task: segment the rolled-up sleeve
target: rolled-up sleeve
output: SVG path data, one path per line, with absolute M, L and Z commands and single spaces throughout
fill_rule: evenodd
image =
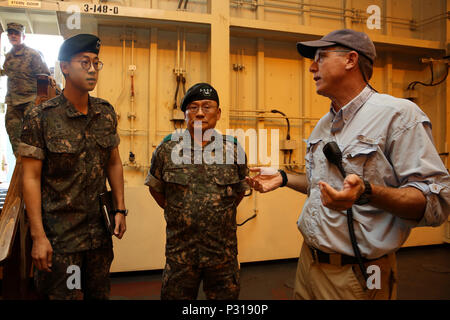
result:
M 163 167 L 163 162 L 160 156 L 161 152 L 161 145 L 157 147 L 152 156 L 151 165 L 146 178 L 144 184 L 150 187 L 157 192 L 162 193 L 164 192 L 164 183 L 162 179 Z
M 444 223 L 448 218 L 450 210 L 450 179 L 447 175 L 440 178 L 435 178 L 436 182 L 431 183 L 429 186 L 430 193 L 425 194 L 427 201 L 425 212 L 424 216 L 417 226 L 438 226 Z
M 24 120 L 23 128 L 21 136 L 21 141 L 18 152 L 20 156 L 25 157 L 29 157 L 41 160 L 45 159 L 45 144 L 43 136 L 40 106 L 36 106 L 38 107 L 33 107 L 33 109 L 25 115 Z
M 434 145 L 431 130 L 431 124 L 427 118 L 418 118 L 416 121 L 396 132 L 391 148 L 391 158 L 395 171 L 400 182 L 400 188 L 409 187 L 414 187 L 423 192 L 427 202 L 424 216 L 415 227 L 426 226 L 438 226 L 447 221 L 450 211 L 450 177 L 447 170 L 442 162 Z

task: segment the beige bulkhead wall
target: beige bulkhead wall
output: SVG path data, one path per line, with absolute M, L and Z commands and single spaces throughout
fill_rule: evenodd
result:
M 370 31 L 361 23 L 348 19 L 331 18 L 327 14 L 306 13 L 301 17 L 267 8 L 262 12 L 230 7 L 229 12 L 223 3 L 218 5 L 219 14 L 213 7 L 206 8 L 197 2 L 192 4 L 191 11 L 210 14 L 213 20 L 211 31 L 186 32 L 186 89 L 196 82 L 209 81 L 218 89 L 222 104 L 223 117 L 219 123 L 219 130 L 230 128 L 280 130 L 280 139 L 284 139 L 286 132 L 285 121 L 272 114 L 265 114 L 268 118 L 259 118 L 251 111 L 277 109 L 291 117 L 291 138 L 297 141 L 297 148 L 293 154 L 293 161 L 302 171 L 305 143 L 301 140 L 307 138 L 318 118 L 328 112 L 329 101 L 315 93 L 313 79 L 308 71 L 309 61 L 298 57 L 294 40 L 233 32 L 226 28 L 229 19 L 244 19 L 257 22 L 256 18 L 276 24 L 280 22 L 294 25 L 307 23 L 325 29 L 348 27 L 367 32 L 374 38 L 379 37 L 389 43 L 389 36 L 413 40 L 427 40 L 437 43 L 445 36 L 444 24 L 440 21 L 428 25 L 421 30 L 411 31 L 407 25 L 389 24 L 380 31 Z M 173 70 L 177 60 L 177 24 L 164 28 L 147 27 L 131 28 L 99 25 L 98 32 L 103 42 L 101 58 L 106 65 L 100 76 L 97 92 L 98 96 L 108 99 L 115 107 L 119 116 L 120 152 L 124 163 L 126 203 L 131 213 L 127 220 L 128 230 L 124 240 L 115 241 L 115 257 L 112 272 L 122 271 L 158 269 L 164 266 L 165 225 L 163 210 L 156 205 L 143 184 L 154 149 L 165 136 L 174 130 L 174 124 L 170 120 L 176 83 Z M 295 225 L 306 197 L 287 188 L 266 194 L 254 194 L 245 198 L 238 209 L 237 221 L 241 222 L 255 213 L 257 217 L 238 228 L 239 262 L 246 262 L 298 257 L 302 238 Z M 378 58 L 371 83 L 378 91 L 405 98 L 405 88 L 411 81 L 418 80 L 426 82 L 430 79 L 429 66 L 419 63 L 419 58 L 428 56 L 439 57 L 442 52 L 396 48 L 392 50 L 386 45 L 380 45 Z M 370 4 L 379 4 L 383 13 L 399 18 L 420 20 L 445 11 L 445 1 L 405 1 L 315 1 L 323 6 L 338 7 L 344 4 L 348 8 L 363 10 Z M 445 152 L 446 114 L 446 92 L 448 84 L 435 87 L 415 87 L 418 94 L 417 102 L 433 122 L 433 135 L 439 152 Z M 405 246 L 425 245 L 443 243 L 443 226 L 438 228 L 414 228 Z M 134 105 L 134 142 L 131 146 L 130 127 L 131 104 L 130 100 L 131 72 L 127 70 L 133 56 L 135 66 L 134 79 L 135 100 Z M 174 10 L 174 1 L 158 1 L 159 9 Z M 137 156 L 134 168 L 128 163 L 130 150 Z M 443 75 L 444 68 L 436 66 L 436 74 Z M 130 37 L 135 38 L 133 54 Z M 127 35 L 124 52 L 122 39 Z M 279 157 L 281 163 L 284 157 L 281 151 Z
M 114 239 L 115 257 L 112 267 L 112 272 L 160 269 L 164 267 L 165 225 L 163 212 L 149 194 L 148 189 L 143 183 L 149 167 L 152 153 L 163 138 L 174 130 L 174 123 L 170 121 L 176 84 L 174 71 L 177 59 L 177 31 L 186 30 L 186 88 L 197 82 L 210 82 L 218 89 L 221 101 L 222 115 L 218 127 L 223 133 L 227 129 L 267 129 L 269 133 L 268 144 L 271 130 L 279 129 L 279 139 L 285 139 L 287 126 L 280 115 L 256 112 L 276 109 L 286 113 L 291 120 L 291 138 L 297 143 L 291 159 L 297 170 L 303 170 L 306 139 L 312 130 L 317 120 L 329 111 L 329 101 L 315 93 L 314 81 L 308 70 L 310 62 L 296 53 L 295 42 L 319 37 L 332 30 L 346 27 L 367 32 L 377 44 L 378 56 L 371 84 L 380 92 L 406 98 L 405 87 L 414 80 L 428 82 L 430 78 L 429 66 L 418 61 L 424 57 L 442 58 L 449 43 L 450 26 L 445 22 L 445 12 L 450 11 L 450 1 L 440 0 L 311 0 L 307 1 L 275 0 L 236 1 L 232 0 L 189 0 L 188 12 L 176 11 L 178 0 L 110 0 L 101 4 L 118 5 L 126 17 L 114 17 L 113 23 L 96 15 L 88 31 L 96 30 L 102 41 L 100 56 L 105 65 L 100 74 L 98 85 L 93 94 L 108 100 L 113 104 L 119 117 L 120 153 L 124 165 L 126 205 L 130 212 L 127 221 L 128 230 L 123 240 Z M 295 226 L 306 196 L 285 188 L 266 194 L 254 193 L 244 199 L 238 209 L 237 222 L 241 222 L 256 213 L 256 217 L 238 229 L 239 262 L 248 262 L 298 257 L 303 238 Z M 416 86 L 418 104 L 433 122 L 433 136 L 439 152 L 448 151 L 450 112 L 448 108 L 450 94 L 448 81 L 440 86 L 432 87 Z M 438 228 L 418 228 L 413 230 L 405 246 L 429 245 L 443 243 L 446 225 Z M 368 5 L 379 5 L 382 18 L 380 30 L 368 30 L 366 24 Z M 43 7 L 52 2 L 63 8 L 71 3 L 100 3 L 100 1 L 44 1 Z M 435 80 L 445 72 L 443 66 L 435 65 Z M 131 76 L 134 80 L 135 101 L 131 101 Z M 135 153 L 135 163 L 129 163 L 129 151 Z M 418 21 L 417 28 L 411 28 L 410 20 Z M 135 71 L 129 71 L 129 65 L 135 65 Z M 283 162 L 283 153 L 279 152 L 279 160 Z M 163 22 L 154 23 L 159 17 Z

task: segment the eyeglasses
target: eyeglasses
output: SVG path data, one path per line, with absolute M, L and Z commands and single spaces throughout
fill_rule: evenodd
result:
M 189 105 L 187 106 L 187 110 L 192 113 L 193 113 L 197 114 L 200 109 L 201 108 L 204 113 L 208 113 L 213 111 L 213 110 L 217 107 L 209 104 L 205 104 L 201 106 L 196 105 L 192 104 L 194 105 Z
M 92 65 L 96 71 L 100 71 L 103 67 L 103 63 L 100 61 L 91 62 L 90 60 L 74 60 L 74 62 L 80 62 L 81 66 L 84 70 L 89 71 Z
M 14 36 L 12 35 L 16 36 L 20 36 L 21 34 L 21 33 L 15 30 L 8 30 L 7 33 L 8 36 Z
M 322 62 L 324 57 L 326 57 L 326 53 L 335 52 L 349 52 L 352 50 L 325 50 L 317 49 L 314 58 L 314 62 L 317 63 L 318 63 Z

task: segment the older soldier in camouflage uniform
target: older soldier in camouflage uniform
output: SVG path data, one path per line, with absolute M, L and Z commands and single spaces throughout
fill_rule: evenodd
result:
M 25 38 L 25 29 L 23 25 L 15 23 L 9 23 L 7 26 L 8 38 L 13 47 L 11 51 L 7 53 L 3 68 L 0 72 L 2 76 L 8 76 L 6 101 L 7 107 L 7 111 L 5 117 L 5 124 L 7 132 L 9 136 L 13 151 L 17 157 L 17 153 L 23 124 L 24 112 L 32 106 L 37 95 L 37 84 L 36 75 L 41 74 L 50 74 L 40 52 L 26 46 L 23 42 Z
M 167 223 L 166 234 L 166 264 L 163 276 L 161 299 L 196 299 L 201 279 L 203 281 L 203 289 L 208 299 L 237 299 L 240 291 L 239 270 L 237 258 L 236 209 L 248 187 L 244 180 L 248 170 L 246 163 L 245 153 L 233 137 L 223 136 L 213 129 L 221 114 L 217 93 L 209 84 L 199 83 L 190 88 L 183 99 L 181 108 L 185 113 L 188 130 L 167 136 L 154 152 L 150 169 L 145 182 L 156 201 L 164 210 L 165 219 Z
M 19 152 L 23 165 L 23 192 L 28 214 L 33 242 L 32 254 L 33 262 L 37 269 L 35 273 L 35 281 L 39 293 L 44 297 L 52 299 L 78 299 L 83 295 L 84 299 L 107 299 L 110 293 L 109 270 L 113 259 L 112 240 L 107 230 L 100 211 L 99 194 L 106 191 L 106 177 L 109 181 L 113 192 L 116 210 L 115 219 L 116 226 L 115 235 L 120 239 L 126 230 L 122 163 L 118 152 L 119 138 L 117 131 L 117 119 L 113 107 L 105 100 L 89 96 L 88 92 L 94 89 L 98 78 L 98 72 L 103 64 L 97 59 L 101 41 L 94 35 L 81 34 L 66 40 L 60 49 L 59 58 L 62 71 L 66 79 L 66 86 L 62 94 L 34 108 L 26 115 Z M 76 276 L 80 276 L 81 287 L 77 286 Z

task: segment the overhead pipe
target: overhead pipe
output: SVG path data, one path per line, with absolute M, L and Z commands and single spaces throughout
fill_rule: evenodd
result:
M 131 44 L 131 59 L 130 72 L 131 70 L 130 78 L 131 82 L 130 95 L 130 114 L 129 112 L 128 117 L 130 120 L 130 141 L 129 162 L 134 164 L 135 160 L 135 154 L 133 153 L 134 145 L 134 134 L 135 136 L 134 127 L 134 121 L 136 117 L 135 112 L 134 104 L 135 100 L 134 79 L 134 72 L 136 68 L 134 64 L 134 34 L 132 31 Z
M 295 11 L 298 13 L 314 13 L 339 16 L 343 18 L 355 18 L 355 9 L 348 9 L 323 5 L 308 3 L 302 3 L 280 0 L 276 1 L 265 1 L 264 4 L 260 4 L 254 1 L 231 0 L 231 3 L 241 7 L 245 5 L 251 6 L 251 9 L 255 9 L 259 6 L 260 7 L 277 8 L 275 9 Z M 449 13 L 445 12 L 432 17 L 426 18 L 420 21 L 414 21 L 410 19 L 386 16 L 380 17 L 388 23 L 391 23 L 399 25 L 406 25 L 416 27 L 422 27 L 427 24 L 448 18 Z M 365 19 L 370 16 L 362 11 L 360 18 Z M 336 12 L 321 10 L 315 10 L 316 8 L 321 9 L 335 10 Z M 308 6 L 310 9 L 304 9 L 299 6 Z M 285 5 L 278 2 L 286 3 Z M 289 4 L 295 5 L 296 6 L 287 5 Z M 348 11 L 352 14 L 347 14 Z

